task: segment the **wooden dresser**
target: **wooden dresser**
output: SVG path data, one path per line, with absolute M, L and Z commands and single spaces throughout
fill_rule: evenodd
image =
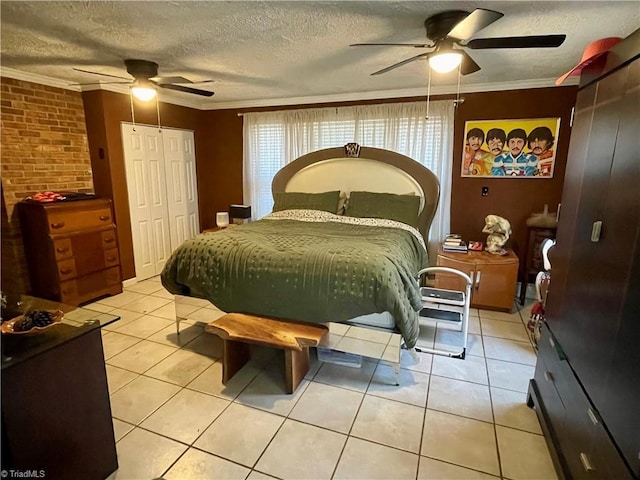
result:
M 507 255 L 494 255 L 484 251 L 480 252 L 472 251 L 465 253 L 444 252 L 441 245 L 437 258 L 437 266 L 454 268 L 463 272 L 470 276 L 472 281 L 471 306 L 475 308 L 510 311 L 514 304 L 519 262 L 518 258 L 511 249 Z M 450 274 L 437 273 L 435 288 L 458 290 L 464 290 L 464 284 L 460 277 Z
M 110 199 L 92 198 L 90 199 L 65 202 L 41 203 L 30 201 L 19 202 L 18 209 L 28 266 L 32 295 L 72 305 L 78 305 L 108 294 L 114 295 L 122 292 L 119 254 L 116 233 Z

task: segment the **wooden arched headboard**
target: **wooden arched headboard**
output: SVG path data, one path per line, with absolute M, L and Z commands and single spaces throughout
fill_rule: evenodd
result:
M 352 191 L 364 191 L 403 194 L 413 194 L 421 196 L 421 209 L 418 219 L 418 229 L 427 243 L 429 230 L 439 203 L 440 186 L 436 175 L 421 164 L 406 156 L 392 151 L 369 147 L 361 147 L 356 144 L 347 144 L 346 146 L 324 149 L 306 154 L 289 163 L 276 174 L 272 182 L 272 193 L 289 192 L 302 192 L 315 193 L 339 190 L 348 194 Z

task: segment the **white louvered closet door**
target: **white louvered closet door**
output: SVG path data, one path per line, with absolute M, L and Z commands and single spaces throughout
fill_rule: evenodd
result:
M 123 123 L 121 127 L 124 151 L 132 231 L 136 277 L 138 281 L 157 275 L 161 272 L 172 251 L 182 242 L 199 232 L 193 132 L 174 129 L 159 129 L 155 127 L 142 126 Z
M 165 168 L 166 178 L 171 245 L 172 251 L 187 239 L 199 233 L 199 225 L 194 143 L 194 134 L 190 131 L 171 129 L 163 129 Z

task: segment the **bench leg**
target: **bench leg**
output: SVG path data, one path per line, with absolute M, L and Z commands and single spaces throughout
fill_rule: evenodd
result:
M 287 393 L 292 394 L 309 370 L 310 366 L 309 349 L 308 347 L 302 349 L 302 351 L 289 350 L 285 350 L 285 376 Z
M 250 356 L 250 346 L 246 343 L 229 340 L 223 340 L 223 376 L 222 383 L 225 384 L 246 364 Z

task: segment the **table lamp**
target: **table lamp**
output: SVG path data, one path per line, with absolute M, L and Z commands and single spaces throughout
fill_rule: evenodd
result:
M 229 216 L 228 212 L 217 212 L 216 215 L 216 226 L 222 229 L 222 228 L 226 228 L 229 224 Z

